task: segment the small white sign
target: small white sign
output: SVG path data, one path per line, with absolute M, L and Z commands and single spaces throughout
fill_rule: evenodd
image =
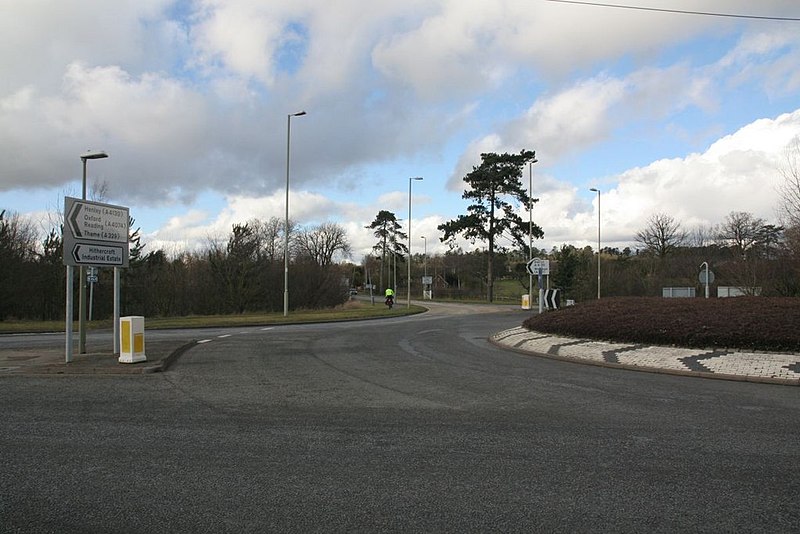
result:
M 122 266 L 124 262 L 124 247 L 98 244 L 80 243 L 75 245 L 72 251 L 72 256 L 76 265 L 101 265 Z
M 540 258 L 532 258 L 526 265 L 526 270 L 532 275 L 549 275 L 549 269 L 550 265 L 548 260 Z

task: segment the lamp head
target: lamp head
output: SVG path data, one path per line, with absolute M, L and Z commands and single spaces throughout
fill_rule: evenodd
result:
M 103 151 L 94 151 L 88 150 L 88 151 L 80 155 L 80 157 L 82 160 L 107 158 L 109 156 Z

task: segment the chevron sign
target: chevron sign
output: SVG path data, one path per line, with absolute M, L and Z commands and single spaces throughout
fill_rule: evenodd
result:
M 560 305 L 560 297 L 558 289 L 547 289 L 544 293 L 544 304 L 546 309 L 558 309 Z

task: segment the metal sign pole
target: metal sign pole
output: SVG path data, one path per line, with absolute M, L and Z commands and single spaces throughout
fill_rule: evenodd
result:
M 543 311 L 543 276 L 540 271 L 538 276 L 539 306 L 539 313 L 540 315 Z
M 73 308 L 74 304 L 73 285 L 73 276 L 74 267 L 70 265 L 66 265 L 66 302 L 65 325 L 66 338 L 65 349 L 65 362 L 69 364 L 72 360 L 73 348 Z
M 120 272 L 120 268 L 114 266 L 114 295 L 113 312 L 114 316 L 113 323 L 113 346 L 114 354 L 119 355 L 120 353 Z

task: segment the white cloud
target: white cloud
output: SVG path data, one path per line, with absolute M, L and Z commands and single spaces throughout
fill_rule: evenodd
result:
M 222 213 L 202 210 L 174 220 L 158 238 L 199 241 L 211 233 L 228 233 L 231 223 L 283 214 L 286 144 L 286 113 L 306 108 L 310 115 L 292 123 L 292 218 L 304 223 L 346 219 L 358 236 L 381 208 L 405 214 L 408 193 L 389 176 L 398 168 L 428 167 L 424 190 L 434 201 L 429 204 L 415 194 L 415 211 L 426 234 L 451 217 L 463 187 L 462 177 L 479 163 L 480 152 L 535 149 L 541 161 L 542 210 L 549 239 L 591 241 L 594 222 L 583 181 L 597 175 L 576 167 L 568 183 L 560 183 L 553 165 L 571 163 L 593 148 L 616 156 L 615 169 L 643 165 L 600 181 L 609 235 L 627 236 L 653 202 L 654 191 L 683 198 L 670 208 L 697 222 L 718 215 L 694 199 L 691 187 L 719 200 L 720 209 L 752 203 L 756 212 L 769 203 L 770 187 L 747 193 L 753 176 L 767 176 L 774 148 L 779 119 L 750 125 L 761 133 L 746 136 L 743 129 L 705 149 L 713 135 L 798 107 L 800 40 L 794 26 L 519 0 L 404 0 L 320 2 L 316 0 L 148 0 L 41 2 L 0 1 L 3 49 L 0 53 L 0 196 L 41 187 L 59 190 L 80 180 L 79 154 L 88 148 L 105 149 L 112 157 L 90 165 L 90 180 L 107 179 L 113 201 L 126 205 L 168 206 L 175 211 L 201 207 L 193 203 L 205 193 L 227 199 Z M 725 10 L 790 15 L 797 2 L 730 0 Z M 685 144 L 638 158 L 627 142 L 639 135 L 666 141 L 679 137 Z M 703 0 L 692 4 L 695 10 L 719 10 L 718 2 Z M 353 200 L 334 200 L 349 190 Z M 685 157 L 642 163 L 680 154 Z
M 601 185 L 601 222 L 604 245 L 623 247 L 634 243 L 635 233 L 645 226 L 647 220 L 653 213 L 662 212 L 673 216 L 689 229 L 699 226 L 709 226 L 720 223 L 732 211 L 744 211 L 774 222 L 778 198 L 775 188 L 780 177 L 778 170 L 786 147 L 796 135 L 800 135 L 800 110 L 771 119 L 758 120 L 717 141 L 704 152 L 680 158 L 656 161 L 644 167 L 631 169 L 617 176 L 609 177 Z M 592 200 L 593 209 L 575 211 L 585 193 L 568 184 L 558 186 L 548 177 L 544 192 L 534 194 L 542 199 L 534 208 L 534 220 L 544 228 L 546 248 L 564 242 L 591 245 L 596 242 L 597 220 L 596 198 Z

